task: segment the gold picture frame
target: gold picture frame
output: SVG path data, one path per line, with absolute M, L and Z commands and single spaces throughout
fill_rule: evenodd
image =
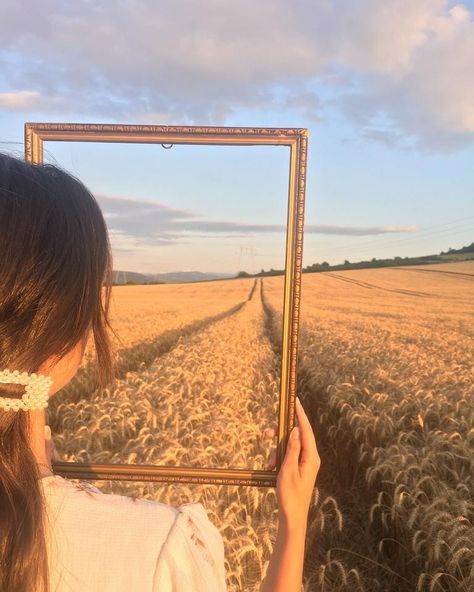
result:
M 290 155 L 284 289 L 281 377 L 277 439 L 276 470 L 220 469 L 142 465 L 100 464 L 52 461 L 54 472 L 62 476 L 76 479 L 154 481 L 255 486 L 275 486 L 278 472 L 285 453 L 288 436 L 295 423 L 295 404 L 302 261 L 308 130 L 301 128 L 168 126 L 155 125 L 51 123 L 25 123 L 25 160 L 38 165 L 43 162 L 43 142 L 95 142 L 218 145 L 284 145 L 290 147 Z

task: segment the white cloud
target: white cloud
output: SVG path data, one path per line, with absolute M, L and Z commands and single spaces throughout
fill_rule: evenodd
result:
M 440 126 L 444 126 L 452 132 L 474 132 L 474 23 L 468 10 L 460 5 L 450 9 L 448 18 L 438 18 L 433 28 L 434 37 L 421 48 L 414 57 L 414 69 L 404 81 L 404 88 L 408 91 L 411 87 L 413 98 L 420 104 L 428 106 L 433 115 L 433 119 L 438 121 Z
M 35 107 L 41 94 L 37 91 L 32 91 L 22 90 L 24 91 L 12 92 L 0 92 L 0 108 L 14 111 L 26 109 L 31 109 Z
M 378 74 L 365 74 L 362 92 L 342 94 L 336 101 L 347 115 L 363 127 L 366 135 L 380 132 L 380 141 L 392 140 L 394 144 L 401 142 L 400 130 L 407 137 L 412 137 L 416 147 L 424 149 L 450 150 L 462 147 L 474 141 L 474 25 L 471 12 L 459 4 L 443 14 L 439 14 L 430 20 L 429 35 L 412 53 L 409 67 L 399 76 L 389 77 Z M 390 129 L 370 131 L 372 121 L 380 112 L 387 115 Z
M 63 3 L 58 0 L 38 0 L 30 5 L 28 18 L 24 19 L 24 7 L 15 0 L 2 0 L 0 67 L 4 81 L 2 109 L 19 108 L 8 96 L 23 97 L 24 109 L 53 104 L 58 113 L 89 113 L 117 120 L 187 123 L 223 123 L 240 109 L 290 109 L 313 121 L 324 117 L 325 109 L 336 106 L 373 140 L 400 145 L 399 136 L 411 137 L 415 146 L 432 149 L 454 149 L 474 140 L 474 23 L 469 8 L 446 0 L 302 0 L 221 1 L 216 0 L 159 2 L 144 0 Z M 381 113 L 386 117 L 388 128 L 375 122 Z M 333 99 L 320 98 L 330 89 Z
M 287 229 L 285 225 L 244 223 L 227 220 L 209 220 L 204 217 L 199 217 L 191 211 L 174 208 L 155 202 L 103 194 L 97 194 L 96 198 L 101 207 L 112 237 L 119 238 L 121 246 L 124 240 L 131 241 L 127 244 L 147 244 L 167 246 L 172 243 L 179 242 L 191 237 L 230 237 L 251 235 L 284 234 Z M 396 225 L 376 226 L 309 225 L 305 224 L 305 234 L 365 236 L 414 232 L 417 227 Z

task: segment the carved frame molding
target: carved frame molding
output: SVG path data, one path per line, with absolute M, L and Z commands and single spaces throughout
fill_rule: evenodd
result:
M 43 161 L 43 142 L 49 141 L 135 143 L 218 145 L 285 145 L 290 147 L 289 180 L 282 339 L 282 358 L 276 470 L 261 470 L 179 467 L 147 465 L 79 463 L 73 462 L 53 462 L 54 473 L 74 479 L 173 482 L 275 487 L 277 476 L 286 448 L 289 433 L 295 424 L 295 400 L 297 388 L 297 366 L 303 244 L 303 236 L 308 136 L 308 129 L 302 128 L 175 126 L 114 124 L 40 123 L 25 123 L 25 161 L 41 165 Z

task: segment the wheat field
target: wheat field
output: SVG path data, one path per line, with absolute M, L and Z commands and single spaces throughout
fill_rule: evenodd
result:
M 469 592 L 474 590 L 474 289 L 474 262 L 437 265 L 303 274 L 298 377 L 298 392 L 315 431 L 322 461 L 314 507 L 310 510 L 303 587 L 305 591 L 406 592 Z M 171 285 L 114 287 L 111 323 L 122 340 L 116 343 L 117 381 L 107 389 L 96 389 L 92 378 L 93 348 L 89 343 L 82 367 L 72 382 L 52 399 L 48 413 L 58 451 L 64 460 L 198 466 L 262 468 L 272 445 L 261 433 L 274 422 L 278 399 L 283 277 Z M 273 488 L 170 484 L 142 482 L 95 481 L 101 491 L 143 497 L 175 505 L 199 500 L 224 537 L 228 591 L 256 591 L 268 564 L 277 526 L 276 496 Z

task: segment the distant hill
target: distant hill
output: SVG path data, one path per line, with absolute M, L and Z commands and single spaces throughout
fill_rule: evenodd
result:
M 113 276 L 113 285 L 128 284 L 139 284 L 160 283 L 164 283 L 162 282 L 154 281 L 149 275 L 136 272 L 125 271 L 117 270 L 113 270 L 112 274 Z
M 187 271 L 185 272 L 174 272 L 150 274 L 151 277 L 162 282 L 169 283 L 191 282 L 224 279 L 235 277 L 235 274 L 215 273 L 206 273 L 198 271 Z
M 152 284 L 175 283 L 180 283 L 204 281 L 208 281 L 236 277 L 232 274 L 218 273 L 206 273 L 198 271 L 172 272 L 166 273 L 144 274 L 136 272 L 123 271 L 119 270 L 113 270 L 113 285 L 136 284 Z

